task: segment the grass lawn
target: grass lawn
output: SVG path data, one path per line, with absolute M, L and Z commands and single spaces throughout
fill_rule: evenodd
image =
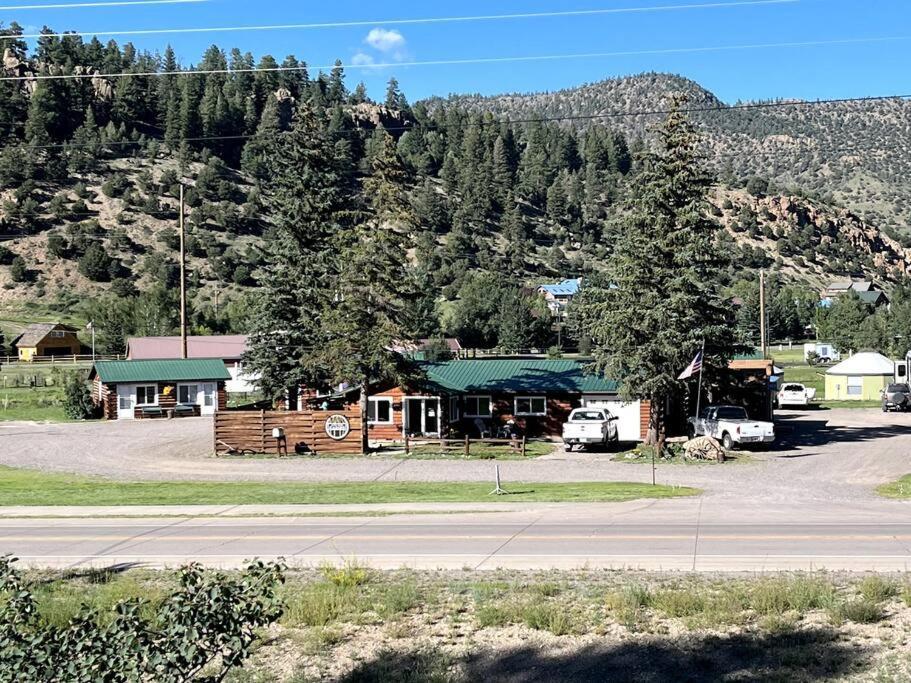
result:
M 902 499 L 911 499 L 911 473 L 896 481 L 878 487 L 877 491 L 880 495 L 891 498 Z
M 317 484 L 290 482 L 121 482 L 0 467 L 0 501 L 5 505 L 146 505 L 213 504 L 333 504 L 424 502 L 489 502 L 493 500 L 507 502 L 615 502 L 646 498 L 665 498 L 696 495 L 699 489 L 620 482 L 530 483 L 504 481 L 503 486 L 511 495 L 491 498 L 492 483 L 440 482 L 370 482 Z

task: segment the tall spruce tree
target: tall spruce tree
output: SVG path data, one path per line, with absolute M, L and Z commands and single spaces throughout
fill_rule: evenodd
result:
M 400 381 L 408 375 L 400 356 L 390 349 L 404 337 L 402 320 L 407 301 L 415 295 L 407 287 L 407 249 L 415 221 L 406 194 L 406 172 L 397 152 L 394 137 L 381 131 L 381 141 L 372 160 L 370 176 L 364 180 L 364 190 L 369 201 L 370 219 L 359 221 L 351 232 L 338 237 L 337 248 L 339 255 L 339 276 L 333 300 L 324 306 L 322 318 L 323 341 L 320 346 L 320 365 L 326 369 L 333 382 L 348 383 L 360 387 L 360 408 L 362 420 L 362 450 L 368 450 L 367 410 L 371 384 L 388 380 Z
M 251 327 L 250 349 L 245 359 L 252 371 L 259 373 L 261 388 L 268 397 L 276 398 L 303 385 L 314 387 L 323 384 L 327 377 L 313 351 L 321 340 L 320 315 L 328 306 L 337 287 L 336 244 L 346 222 L 348 197 L 343 191 L 332 139 L 327 135 L 322 121 L 307 103 L 301 103 L 289 132 L 279 134 L 272 162 L 271 180 L 266 187 L 264 203 L 269 209 L 276 228 L 265 249 L 266 262 L 260 278 L 262 291 Z
M 583 331 L 593 339 L 594 365 L 604 375 L 620 381 L 624 398 L 648 400 L 651 406 L 648 441 L 660 450 L 665 443 L 667 408 L 670 400 L 683 394 L 687 386 L 676 379 L 705 341 L 704 373 L 711 379 L 725 368 L 733 343 L 728 313 L 719 290 L 719 280 L 728 261 L 718 244 L 720 227 L 709 216 L 706 197 L 712 180 L 704 169 L 698 150 L 699 137 L 679 107 L 678 99 L 658 132 L 657 150 L 643 154 L 641 172 L 634 184 L 628 216 L 621 228 L 613 256 L 603 276 L 588 281 L 578 302 Z

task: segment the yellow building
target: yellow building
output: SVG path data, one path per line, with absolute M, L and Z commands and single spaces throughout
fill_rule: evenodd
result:
M 53 356 L 76 355 L 81 352 L 81 344 L 76 334 L 76 329 L 67 325 L 56 323 L 32 323 L 25 330 L 14 342 L 20 361 L 31 361 L 37 356 Z
M 881 354 L 873 352 L 859 352 L 827 370 L 825 380 L 825 399 L 830 400 L 879 400 L 886 386 L 893 381 L 895 363 Z

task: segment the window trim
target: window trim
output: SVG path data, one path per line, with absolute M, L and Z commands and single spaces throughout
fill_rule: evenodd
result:
M 528 416 L 532 417 L 537 416 L 547 416 L 547 396 L 535 395 L 520 396 L 518 395 L 514 397 L 514 416 Z M 521 400 L 527 400 L 529 405 L 529 410 L 526 412 L 520 412 L 518 408 L 518 402 Z M 538 412 L 534 411 L 533 401 L 537 399 L 543 401 L 544 406 L 542 412 Z
M 472 394 L 464 396 L 463 405 L 464 410 L 463 417 L 468 418 L 484 418 L 488 419 L 493 417 L 493 401 L 491 395 Z M 468 410 L 468 399 L 487 399 L 488 405 L 488 414 L 476 414 Z
M 133 395 L 134 393 L 137 407 L 159 406 L 159 392 L 157 384 L 139 384 L 134 387 Z M 145 389 L 154 388 L 154 402 L 139 402 L 139 391 L 140 387 Z
M 368 425 L 390 425 L 394 424 L 393 407 L 393 400 L 391 397 L 381 396 L 375 397 L 368 397 L 368 403 L 374 403 L 385 402 L 389 404 L 389 419 L 384 421 L 385 420 L 369 419 L 369 404 L 368 407 Z M 374 416 L 378 415 L 376 409 L 374 409 Z

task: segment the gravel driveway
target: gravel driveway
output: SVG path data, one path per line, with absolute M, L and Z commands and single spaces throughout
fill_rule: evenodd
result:
M 359 458 L 230 459 L 212 457 L 211 418 L 187 418 L 171 421 L 105 422 L 73 424 L 0 423 L 0 464 L 46 471 L 70 472 L 124 480 L 301 481 L 369 481 L 373 480 L 452 481 L 492 480 L 493 463 L 486 461 L 436 460 L 405 460 L 379 457 Z M 856 502 L 875 499 L 872 487 L 911 472 L 911 414 L 884 414 L 871 408 L 779 412 L 777 419 L 779 442 L 774 450 L 749 454 L 747 461 L 718 465 L 658 465 L 658 482 L 705 488 L 706 495 L 745 502 L 788 503 L 811 500 Z M 651 481 L 651 466 L 611 461 L 611 453 L 566 453 L 560 448 L 552 455 L 528 461 L 502 461 L 500 467 L 504 481 L 585 481 L 604 480 Z

